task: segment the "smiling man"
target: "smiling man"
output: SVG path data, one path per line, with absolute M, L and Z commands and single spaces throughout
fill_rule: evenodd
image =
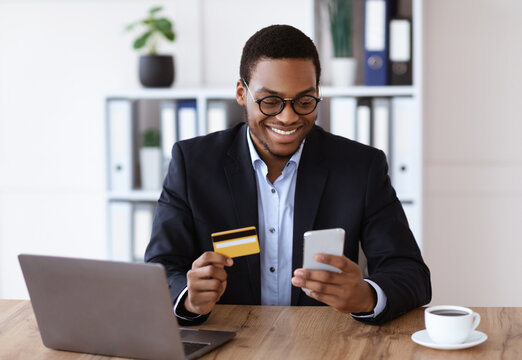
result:
M 268 168 L 268 178 L 272 183 L 277 179 L 290 157 L 296 152 L 306 136 L 313 128 L 317 114 L 316 108 L 319 101 L 318 94 L 318 84 L 314 62 L 310 59 L 285 59 L 259 58 L 253 71 L 238 81 L 236 98 L 239 104 L 246 107 L 249 127 L 251 138 L 257 152 Z
M 315 125 L 320 98 L 319 87 L 321 69 L 315 44 L 304 34 L 291 26 L 275 25 L 260 30 L 247 41 L 243 50 L 236 90 L 236 101 L 245 108 L 246 122 L 228 130 L 176 143 L 155 216 L 151 240 L 146 252 L 146 261 L 162 263 L 166 268 L 176 316 L 182 324 L 197 324 L 205 320 L 216 304 L 309 305 L 326 305 L 366 323 L 380 324 L 428 302 L 431 297 L 430 275 L 410 230 L 401 205 L 390 183 L 385 156 L 381 151 L 326 132 Z M 317 255 L 316 260 L 337 267 L 338 272 L 303 269 L 303 235 L 306 230 L 344 228 L 346 235 L 343 256 Z M 256 226 L 261 253 L 232 259 L 213 251 L 211 233 Z M 357 264 L 361 247 L 367 259 L 369 274 L 365 278 Z M 311 289 L 305 294 L 300 288 Z

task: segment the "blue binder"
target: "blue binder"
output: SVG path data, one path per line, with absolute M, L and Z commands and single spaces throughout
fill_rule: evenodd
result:
M 177 104 L 177 121 L 178 119 L 177 128 L 178 140 L 184 140 L 192 138 L 198 136 L 198 123 L 197 104 L 195 100 L 180 100 Z
M 371 86 L 383 86 L 388 85 L 388 68 L 389 58 L 388 54 L 389 44 L 389 21 L 391 0 L 365 0 L 364 33 L 364 85 Z

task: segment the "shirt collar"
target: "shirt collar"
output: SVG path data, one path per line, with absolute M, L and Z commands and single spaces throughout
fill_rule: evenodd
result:
M 248 125 L 247 127 L 246 136 L 247 136 L 247 140 L 251 158 L 252 166 L 253 164 L 254 169 L 256 168 L 255 164 L 257 161 L 261 161 L 264 165 L 264 162 L 260 157 L 252 141 L 250 133 L 250 129 Z M 293 163 L 298 167 L 302 153 L 302 151 L 304 144 L 305 140 L 304 138 L 297 150 L 291 157 L 286 164 Z

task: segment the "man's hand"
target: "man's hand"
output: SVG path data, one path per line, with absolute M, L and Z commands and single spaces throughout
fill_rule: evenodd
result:
M 291 283 L 295 286 L 312 290 L 311 292 L 306 292 L 307 295 L 317 300 L 326 304 L 343 313 L 355 313 L 372 312 L 376 304 L 377 298 L 374 289 L 364 280 L 358 265 L 346 257 L 324 254 L 316 254 L 315 260 L 322 263 L 331 265 L 341 270 L 337 273 L 321 270 L 296 269 Z
M 192 269 L 188 271 L 187 276 L 187 296 L 184 303 L 185 309 L 196 314 L 206 314 L 211 311 L 226 289 L 226 284 L 227 274 L 223 266 L 233 266 L 233 260 L 221 254 L 209 251 L 204 253 L 192 263 Z

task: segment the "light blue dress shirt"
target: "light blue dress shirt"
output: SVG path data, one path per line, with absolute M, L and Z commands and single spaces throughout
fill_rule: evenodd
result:
M 278 305 L 287 306 L 291 305 L 292 251 L 293 242 L 294 202 L 297 172 L 304 141 L 283 168 L 281 175 L 272 184 L 267 177 L 268 173 L 268 167 L 259 156 L 252 142 L 249 129 L 247 130 L 247 138 L 252 162 L 256 176 L 258 200 L 258 233 L 260 245 L 261 305 Z
M 246 133 L 252 163 L 256 176 L 258 200 L 258 233 L 260 245 L 261 305 L 274 305 L 289 306 L 291 302 L 292 254 L 294 214 L 294 205 L 297 171 L 302 152 L 304 141 L 286 164 L 280 176 L 272 183 L 267 179 L 268 168 L 257 152 L 252 142 L 249 127 Z M 375 290 L 377 294 L 377 303 L 372 314 L 360 316 L 351 315 L 362 318 L 375 317 L 383 311 L 387 302 L 387 297 L 380 287 L 373 281 L 365 279 Z M 174 307 L 176 316 L 189 320 L 200 316 L 188 318 L 179 315 L 178 308 L 187 291 L 186 287 L 178 297 Z
M 258 199 L 258 234 L 260 243 L 261 289 L 261 305 L 276 305 L 287 306 L 291 304 L 292 253 L 293 239 L 294 205 L 297 170 L 301 156 L 304 143 L 303 141 L 296 152 L 292 156 L 283 169 L 281 174 L 273 184 L 267 178 L 268 168 L 257 152 L 251 139 L 250 131 L 248 127 L 247 138 L 252 163 L 256 176 Z M 356 317 L 375 317 L 383 311 L 387 302 L 387 298 L 380 286 L 371 280 L 365 279 L 375 290 L 377 294 L 377 302 L 372 314 Z

